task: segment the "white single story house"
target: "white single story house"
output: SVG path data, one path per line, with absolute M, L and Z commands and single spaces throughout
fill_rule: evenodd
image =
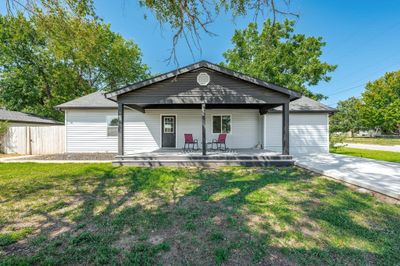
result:
M 335 110 L 296 92 L 222 67 L 205 61 L 196 63 L 138 83 L 107 93 L 96 92 L 57 106 L 61 110 L 65 111 L 66 145 L 66 152 L 72 153 L 89 152 L 102 152 L 117 153 L 121 156 L 145 151 L 149 152 L 165 148 L 182 148 L 184 144 L 184 134 L 188 133 L 198 140 L 204 155 L 207 149 L 206 143 L 218 137 L 219 133 L 227 133 L 227 146 L 232 149 L 249 149 L 260 148 L 285 154 L 328 152 L 329 146 L 329 115 Z

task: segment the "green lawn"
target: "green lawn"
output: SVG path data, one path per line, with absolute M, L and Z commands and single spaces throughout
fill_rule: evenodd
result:
M 207 169 L 175 168 L 134 168 L 122 167 L 114 168 L 108 164 L 0 164 L 0 265 L 31 264 L 48 265 L 85 264 L 168 265 L 263 264 L 288 264 L 319 265 L 323 264 L 382 265 L 394 265 L 400 263 L 400 205 L 381 202 L 369 195 L 356 192 L 341 184 L 293 167 L 285 168 L 229 168 Z
M 382 138 L 362 137 L 355 137 L 353 138 L 346 138 L 345 141 L 347 143 L 352 143 L 369 144 L 386 145 L 390 146 L 395 145 L 400 145 L 400 138 L 395 139 L 387 138 Z
M 338 147 L 329 149 L 331 153 L 336 153 L 346 155 L 354 156 L 373 159 L 391 162 L 395 162 L 400 163 L 400 153 L 398 152 L 381 151 L 375 150 L 360 149 L 344 147 Z

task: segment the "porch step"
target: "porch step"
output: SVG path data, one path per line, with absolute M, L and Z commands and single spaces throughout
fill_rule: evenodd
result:
M 194 159 L 193 160 L 180 158 L 180 160 L 172 159 L 174 160 L 161 159 L 153 160 L 133 159 L 116 160 L 111 163 L 116 166 L 145 166 L 149 167 L 166 166 L 182 166 L 187 167 L 191 166 L 196 167 L 204 167 L 227 166 L 282 166 L 290 166 L 294 165 L 294 161 L 289 159 L 267 160 L 240 160 L 236 159 L 222 160 L 207 159 L 209 160 L 202 159 L 198 160 Z
M 213 155 L 209 156 L 195 155 L 154 155 L 156 156 L 150 155 L 125 155 L 123 156 L 116 156 L 115 158 L 118 160 L 128 161 L 135 160 L 144 160 L 149 161 L 156 160 L 154 161 L 165 160 L 176 160 L 205 161 L 213 160 L 218 161 L 220 160 L 225 161 L 251 161 L 255 160 L 260 161 L 272 161 L 289 160 L 293 160 L 293 155 Z

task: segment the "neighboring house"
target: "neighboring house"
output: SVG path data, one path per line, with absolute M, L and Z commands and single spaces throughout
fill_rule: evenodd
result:
M 366 137 L 378 137 L 382 135 L 382 133 L 380 129 L 375 129 L 377 130 L 360 130 L 354 134 L 355 136 Z M 351 132 L 350 133 L 349 131 L 348 136 L 351 137 Z
M 66 152 L 110 152 L 124 155 L 140 151 L 150 151 L 162 148 L 182 148 L 184 144 L 184 133 L 192 133 L 202 146 L 202 140 L 208 142 L 217 137 L 219 133 L 228 133 L 227 142 L 228 147 L 233 149 L 262 147 L 285 154 L 307 153 L 318 152 L 328 152 L 329 142 L 329 114 L 335 110 L 289 89 L 265 82 L 205 61 L 196 63 L 138 83 L 104 94 L 96 92 L 57 106 L 60 109 L 65 111 L 66 143 Z
M 0 109 L 0 121 L 5 121 L 9 122 L 10 127 L 29 126 L 46 126 L 57 125 L 61 125 L 63 124 L 59 122 L 54 120 L 42 117 L 31 114 L 21 112 L 5 110 L 6 109 Z

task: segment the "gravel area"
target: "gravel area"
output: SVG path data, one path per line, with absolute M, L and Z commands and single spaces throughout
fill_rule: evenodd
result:
M 0 158 L 7 158 L 20 156 L 22 155 L 16 154 L 4 154 L 0 153 Z
M 109 160 L 109 161 L 113 160 L 116 155 L 115 153 L 63 153 L 65 154 L 59 154 L 43 155 L 31 156 L 26 158 L 22 158 L 18 160 Z

